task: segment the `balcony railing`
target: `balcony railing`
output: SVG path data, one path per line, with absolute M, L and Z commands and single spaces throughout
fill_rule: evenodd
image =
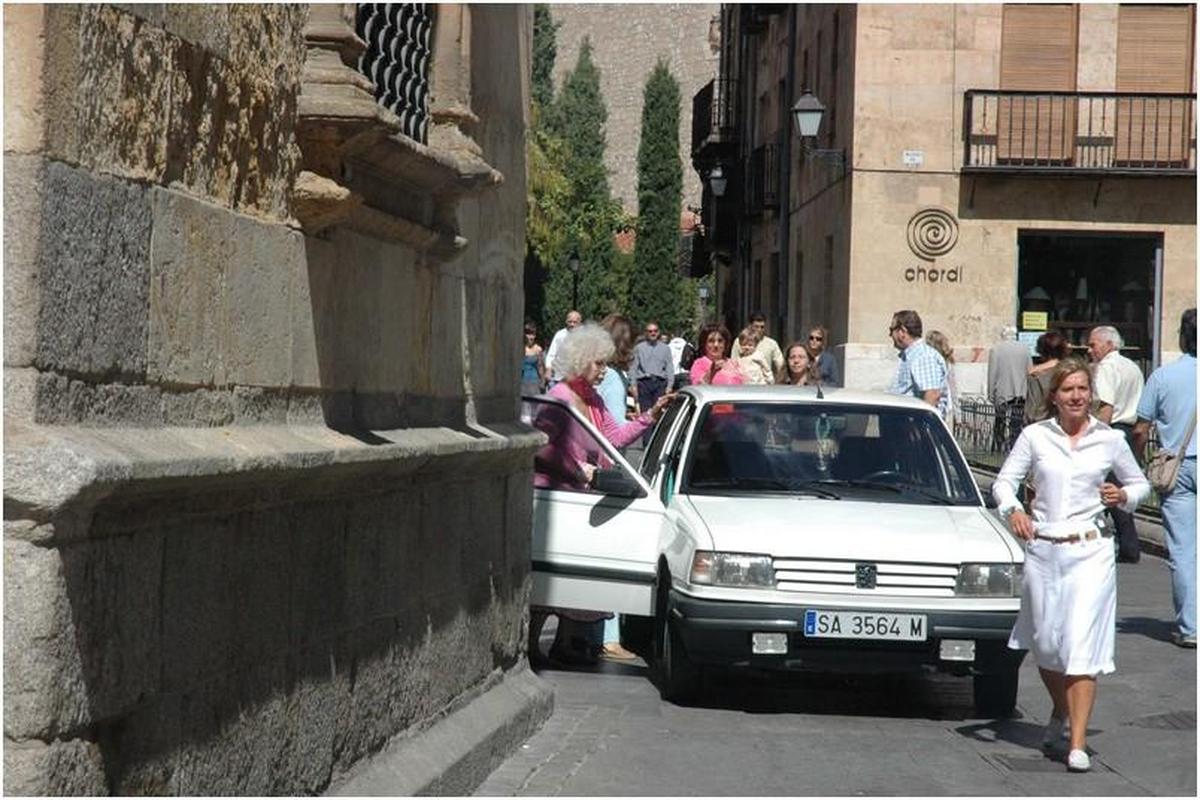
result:
M 748 213 L 757 214 L 765 210 L 778 210 L 780 202 L 780 148 L 778 144 L 771 142 L 759 146 L 751 152 L 748 192 L 749 196 Z
M 736 84 L 732 79 L 716 78 L 709 82 L 693 97 L 692 118 L 692 154 L 694 158 L 707 144 L 733 142 L 736 136 L 734 113 L 735 92 Z
M 1182 94 L 1154 94 L 967 90 L 964 103 L 964 171 L 1003 172 L 1095 173 L 1140 175 L 1196 174 L 1195 95 Z

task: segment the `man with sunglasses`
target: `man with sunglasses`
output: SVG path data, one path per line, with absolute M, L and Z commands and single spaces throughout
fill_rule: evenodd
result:
M 671 390 L 675 373 L 674 360 L 670 347 L 660 339 L 660 327 L 656 321 L 646 322 L 643 339 L 634 347 L 630 377 L 633 383 L 634 395 L 640 410 L 644 412 L 653 407 L 660 397 Z M 648 440 L 649 430 L 643 440 Z

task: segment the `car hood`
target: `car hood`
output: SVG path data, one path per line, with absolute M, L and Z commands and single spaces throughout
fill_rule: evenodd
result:
M 808 497 L 760 496 L 727 497 L 692 495 L 688 498 L 713 539 L 716 551 L 763 553 L 778 557 L 949 563 L 1023 561 L 1023 552 L 983 508 L 816 499 Z

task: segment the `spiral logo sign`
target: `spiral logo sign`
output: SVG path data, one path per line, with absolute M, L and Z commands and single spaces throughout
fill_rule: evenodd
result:
M 932 260 L 951 251 L 958 240 L 958 225 L 954 217 L 946 210 L 934 207 L 918 210 L 909 221 L 907 231 L 908 245 L 914 254 L 926 260 Z

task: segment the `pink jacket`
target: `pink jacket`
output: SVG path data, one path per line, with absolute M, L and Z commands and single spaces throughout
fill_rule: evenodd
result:
M 583 488 L 580 467 L 584 464 L 591 464 L 601 469 L 611 467 L 612 463 L 581 426 L 566 423 L 566 413 L 557 407 L 545 405 L 534 420 L 535 426 L 547 433 L 551 440 L 535 454 L 534 485 L 543 488 Z M 635 420 L 619 424 L 608 411 L 603 401 L 592 387 L 587 387 L 583 400 L 588 408 L 590 420 L 607 440 L 617 448 L 624 447 L 639 438 L 652 423 L 650 416 L 644 413 Z M 565 381 L 554 386 L 547 394 L 571 405 L 574 393 Z
M 692 384 L 732 385 L 739 385 L 744 383 L 745 379 L 735 360 L 727 357 L 723 366 L 713 377 L 711 381 L 706 380 L 713 362 L 706 356 L 701 356 L 694 361 L 690 371 L 690 375 Z

